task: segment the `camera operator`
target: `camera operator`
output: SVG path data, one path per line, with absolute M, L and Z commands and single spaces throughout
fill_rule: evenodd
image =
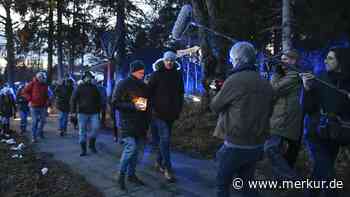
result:
M 297 50 L 291 49 L 281 55 L 281 63 L 276 68 L 273 74 L 270 82 L 275 92 L 274 99 L 274 107 L 270 122 L 270 129 L 271 137 L 265 144 L 265 152 L 272 164 L 274 175 L 277 179 L 297 179 L 298 177 L 293 168 L 299 150 L 300 140 L 302 133 L 302 108 L 299 102 L 302 86 L 302 82 L 297 72 L 291 69 L 289 66 L 298 67 L 296 64 L 299 56 Z
M 311 158 L 313 163 L 312 179 L 316 180 L 329 181 L 334 179 L 335 175 L 335 170 L 334 165 L 341 145 L 346 145 L 350 144 L 350 129 L 345 127 L 345 122 L 350 122 L 350 102 L 349 95 L 345 95 L 314 80 L 314 75 L 310 73 L 301 73 L 303 84 L 306 91 L 305 96 L 304 104 L 307 117 L 307 127 L 306 140 Z M 345 48 L 331 48 L 325 60 L 326 72 L 321 73 L 319 77 L 322 80 L 334 85 L 339 89 L 350 90 L 350 62 L 349 60 L 350 50 Z M 309 195 L 313 197 L 320 196 L 334 197 L 338 196 L 337 191 L 329 189 L 313 190 Z
M 224 140 L 224 144 L 217 153 L 217 159 L 219 163 L 216 182 L 217 194 L 218 197 L 228 197 L 233 178 L 236 175 L 245 182 L 254 178 L 255 166 L 257 161 L 261 159 L 263 154 L 263 146 L 268 134 L 269 124 L 269 120 L 272 109 L 273 90 L 268 81 L 262 78 L 255 67 L 256 55 L 255 48 L 249 42 L 238 42 L 230 49 L 230 56 L 233 67 L 233 71 L 224 83 L 222 88 L 212 100 L 210 107 L 213 111 L 219 114 L 219 118 L 215 130 L 214 136 Z M 244 196 L 258 196 L 256 191 L 247 189 L 242 190 Z

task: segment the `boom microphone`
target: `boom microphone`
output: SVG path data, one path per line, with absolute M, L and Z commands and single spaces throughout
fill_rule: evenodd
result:
M 191 24 L 192 16 L 192 9 L 191 5 L 187 4 L 183 6 L 182 7 L 179 13 L 176 21 L 172 30 L 172 37 L 177 40 L 180 40 L 182 36 L 186 31 Z
M 179 13 L 176 21 L 172 30 L 172 37 L 177 40 L 180 40 L 186 31 L 191 25 L 209 32 L 215 35 L 226 39 L 229 40 L 234 43 L 239 41 L 229 36 L 214 30 L 201 24 L 195 23 L 197 22 L 192 21 L 192 6 L 188 4 L 187 4 L 183 6 L 182 7 Z M 345 95 L 349 95 L 350 93 L 344 90 L 342 90 L 331 84 L 316 77 L 315 80 L 326 86 L 335 90 Z M 299 73 L 304 72 L 295 67 L 289 65 L 288 67 L 293 70 L 297 71 Z M 278 55 L 273 56 L 266 59 L 264 61 L 268 60 L 272 60 L 277 58 L 282 54 L 278 54 Z M 282 62 L 279 59 L 278 62 Z

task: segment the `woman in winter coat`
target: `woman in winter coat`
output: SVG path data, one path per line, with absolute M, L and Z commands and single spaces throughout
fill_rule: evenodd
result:
M 333 128 L 329 127 L 330 120 L 337 119 L 336 125 L 340 125 L 347 122 L 349 125 L 350 119 L 350 95 L 345 95 L 314 80 L 314 75 L 309 73 L 303 73 L 302 77 L 305 90 L 305 97 L 304 101 L 305 111 L 307 115 L 306 136 L 307 147 L 309 151 L 313 166 L 312 176 L 312 180 L 325 181 L 329 184 L 335 177 L 335 162 L 341 145 L 350 145 L 350 138 L 348 134 L 349 129 Z M 329 83 L 340 89 L 350 91 L 350 49 L 346 48 L 333 48 L 329 50 L 325 60 L 326 71 L 318 75 L 320 79 Z M 309 195 L 313 197 L 319 196 L 332 197 L 338 197 L 337 190 L 322 188 L 319 190 L 313 190 Z

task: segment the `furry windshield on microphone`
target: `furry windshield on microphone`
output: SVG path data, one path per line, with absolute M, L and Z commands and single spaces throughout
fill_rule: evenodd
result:
M 191 5 L 188 4 L 183 6 L 182 7 L 179 13 L 176 21 L 172 30 L 172 37 L 177 40 L 180 40 L 190 25 L 191 24 L 192 16 L 192 9 Z

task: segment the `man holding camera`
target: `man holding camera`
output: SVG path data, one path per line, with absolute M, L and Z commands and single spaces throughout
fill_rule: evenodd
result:
M 274 176 L 278 179 L 296 179 L 299 178 L 293 168 L 299 149 L 302 133 L 302 107 L 300 104 L 300 96 L 302 88 L 302 82 L 298 74 L 292 67 L 297 67 L 298 53 L 296 50 L 292 49 L 283 53 L 281 60 L 282 64 L 277 66 L 270 81 L 275 93 L 274 100 L 274 107 L 270 122 L 271 128 L 270 130 L 271 136 L 265 144 L 265 152 L 270 161 L 271 161 L 274 172 Z
M 217 158 L 219 165 L 216 182 L 217 194 L 218 197 L 229 197 L 233 178 L 236 175 L 243 180 L 245 186 L 248 180 L 252 180 L 254 176 L 256 162 L 262 158 L 264 143 L 268 135 L 269 125 L 269 120 L 272 109 L 273 90 L 268 81 L 262 78 L 255 67 L 256 55 L 256 51 L 252 44 L 245 42 L 238 42 L 230 49 L 230 57 L 233 67 L 233 71 L 224 83 L 221 89 L 211 102 L 210 107 L 213 111 L 219 114 L 218 122 L 215 131 L 214 136 L 224 140 L 224 144 L 217 153 Z M 259 196 L 256 192 L 247 188 L 242 190 L 244 196 Z

